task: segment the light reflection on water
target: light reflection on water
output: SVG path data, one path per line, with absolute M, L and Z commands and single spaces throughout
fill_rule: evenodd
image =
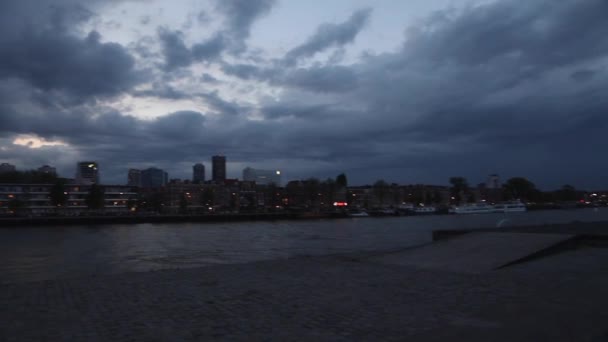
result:
M 237 223 L 197 223 L 51 227 L 27 227 L 11 229 L 0 229 L 0 283 L 9 283 L 50 279 L 95 274 L 105 274 L 171 268 L 195 267 L 213 264 L 241 263 L 259 260 L 285 258 L 301 255 L 318 255 L 351 252 L 395 249 L 426 243 L 431 240 L 431 231 L 440 229 L 477 228 L 503 226 L 566 223 L 574 221 L 608 221 L 608 208 L 555 211 L 545 211 L 511 214 L 489 214 L 477 215 L 340 219 L 336 220 L 320 220 Z

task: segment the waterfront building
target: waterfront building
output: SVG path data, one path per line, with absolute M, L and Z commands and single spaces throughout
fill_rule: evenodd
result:
M 281 186 L 281 170 L 269 170 L 255 169 L 248 167 L 243 170 L 243 181 L 250 181 L 254 182 L 259 185 L 268 185 L 273 184 L 277 186 Z
M 3 163 L 1 164 L 0 165 L 0 173 L 16 172 L 16 168 L 14 165 L 7 163 Z
M 192 180 L 193 182 L 202 183 L 205 181 L 205 168 L 203 164 L 202 163 L 198 163 L 193 166 L 193 175 Z
M 75 178 L 76 184 L 86 185 L 95 184 L 99 184 L 99 166 L 97 162 L 91 161 L 77 162 L 76 179 Z
M 86 199 L 92 185 L 72 184 L 65 185 L 64 189 L 67 196 L 67 200 L 64 206 L 58 207 L 53 206 L 51 202 L 50 195 L 51 190 L 55 184 L 0 184 L 0 216 L 12 214 L 12 211 L 18 210 L 19 214 L 39 216 L 58 212 L 58 209 L 62 214 L 69 215 L 76 215 L 87 210 Z M 137 189 L 133 187 L 121 185 L 108 185 L 102 186 L 104 199 L 104 207 L 103 211 L 109 213 L 116 213 L 127 212 L 129 203 L 137 198 Z M 11 202 L 17 200 L 20 204 L 18 209 L 12 208 Z
M 155 188 L 165 186 L 168 182 L 168 174 L 164 170 L 153 167 L 146 169 L 141 171 L 141 187 L 148 188 Z
M 212 157 L 212 181 L 216 183 L 223 183 L 226 179 L 226 157 L 224 156 L 217 155 Z
M 48 165 L 43 165 L 43 166 L 37 169 L 37 171 L 43 173 L 47 174 L 56 175 L 56 168 L 52 167 Z
M 141 170 L 137 169 L 129 169 L 128 172 L 128 180 L 127 185 L 132 186 L 141 187 Z
M 184 213 L 184 211 L 191 213 L 200 213 L 208 211 L 203 199 L 207 185 L 190 183 L 189 181 L 181 181 L 174 179 L 169 182 L 163 190 L 163 201 L 164 203 L 163 212 L 176 214 L 177 213 Z M 181 207 L 185 205 L 185 209 Z

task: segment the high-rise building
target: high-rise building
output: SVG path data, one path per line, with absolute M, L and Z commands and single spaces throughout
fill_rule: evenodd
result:
M 266 185 L 273 184 L 281 187 L 281 170 L 267 170 L 255 169 L 247 167 L 243 171 L 243 181 L 253 181 L 260 185 Z
M 56 168 L 52 167 L 48 165 L 41 166 L 43 167 L 38 168 L 38 171 L 42 173 L 56 175 Z
M 222 183 L 225 181 L 226 177 L 226 157 L 217 155 L 212 157 L 212 180 L 217 183 Z
M 99 184 L 99 167 L 98 162 L 90 161 L 77 162 L 76 180 L 76 184 L 88 185 L 93 184 Z
M 168 183 L 168 174 L 164 170 L 152 167 L 141 171 L 141 187 L 147 188 L 151 188 L 162 187 Z
M 193 182 L 199 182 L 201 183 L 205 181 L 205 168 L 203 164 L 199 163 L 198 163 L 193 166 L 193 179 L 192 177 Z
M 490 175 L 489 175 L 486 181 L 486 188 L 489 189 L 498 189 L 502 188 L 502 185 L 499 176 L 500 175 L 494 174 Z
M 128 180 L 127 185 L 132 186 L 140 187 L 141 185 L 141 170 L 137 169 L 129 169 L 128 174 Z
M 0 164 L 0 173 L 14 172 L 16 171 L 16 167 L 14 165 L 7 163 L 4 163 Z

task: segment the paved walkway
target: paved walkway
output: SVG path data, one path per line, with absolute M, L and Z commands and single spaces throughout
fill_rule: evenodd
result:
M 608 271 L 608 258 L 607 249 L 589 249 L 592 253 L 579 250 L 494 271 L 472 274 L 426 270 L 404 265 L 379 264 L 364 256 L 332 256 L 270 261 L 248 264 L 115 275 L 0 286 L 0 341 L 192 341 L 196 340 L 265 341 L 351 341 L 355 340 L 372 341 L 608 341 Z M 561 269 L 556 262 L 573 263 L 580 266 Z

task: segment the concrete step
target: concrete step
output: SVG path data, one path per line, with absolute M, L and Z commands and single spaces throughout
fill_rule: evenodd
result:
M 387 264 L 393 264 L 444 271 L 462 273 L 478 273 L 490 271 L 526 258 L 572 239 L 576 235 L 566 234 L 504 233 L 481 232 L 466 234 L 452 239 L 444 240 L 409 250 L 377 256 L 370 259 L 372 261 Z

